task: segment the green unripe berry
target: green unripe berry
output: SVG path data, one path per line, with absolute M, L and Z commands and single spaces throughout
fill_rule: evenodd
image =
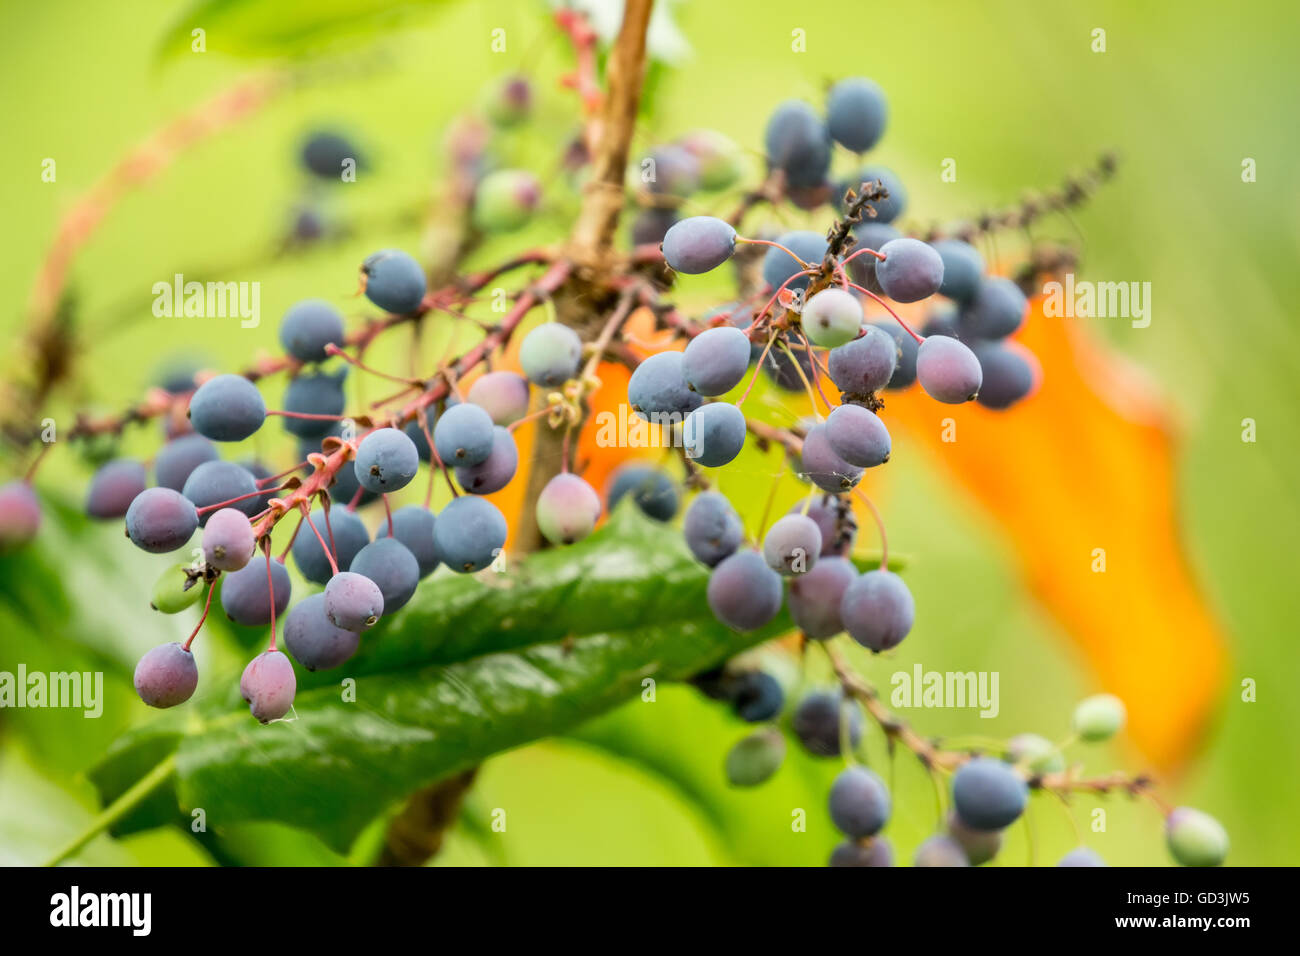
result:
M 152 591 L 151 604 L 154 609 L 167 614 L 174 614 L 193 606 L 204 596 L 206 585 L 202 577 L 192 578 L 186 573 L 190 566 L 183 564 L 178 564 L 167 568 L 157 580 Z
M 473 220 L 476 227 L 486 232 L 508 232 L 520 228 L 528 222 L 540 201 L 540 185 L 531 173 L 515 170 L 500 170 L 488 174 L 478 183 L 475 193 L 473 213 Z
M 1166 836 L 1168 848 L 1175 861 L 1182 866 L 1195 867 L 1219 866 L 1223 863 L 1229 848 L 1229 839 L 1226 830 L 1216 819 L 1201 811 L 1186 807 L 1180 807 L 1172 811 L 1166 821 Z
M 1126 707 L 1120 699 L 1111 694 L 1102 694 L 1089 697 L 1080 702 L 1073 713 L 1073 728 L 1081 740 L 1094 743 L 1106 741 L 1112 737 L 1124 726 L 1126 717 Z
M 501 128 L 509 128 L 518 125 L 529 117 L 532 107 L 532 87 L 525 77 L 514 75 L 503 78 L 492 86 L 485 102 L 485 108 L 489 118 L 493 124 Z
M 700 129 L 687 134 L 680 139 L 679 145 L 693 156 L 698 163 L 700 187 L 707 191 L 714 191 L 727 189 L 741 179 L 744 173 L 744 161 L 742 152 L 735 142 L 721 133 L 710 129 Z
M 781 766 L 785 753 L 785 738 L 778 730 L 768 727 L 755 732 L 739 741 L 727 754 L 725 762 L 726 777 L 731 785 L 737 787 L 751 787 L 761 784 L 770 778 Z
M 1037 774 L 1060 772 L 1065 769 L 1065 757 L 1051 741 L 1039 735 L 1031 733 L 1024 733 L 1014 736 L 1008 743 L 1007 755 L 1010 762 L 1023 766 L 1031 772 Z

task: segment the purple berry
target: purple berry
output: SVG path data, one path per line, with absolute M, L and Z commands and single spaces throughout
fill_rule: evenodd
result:
M 830 350 L 827 355 L 827 371 L 838 389 L 847 395 L 864 397 L 885 388 L 895 373 L 898 354 L 898 344 L 894 338 L 876 326 L 868 326 L 860 337 Z
M 150 488 L 140 493 L 132 502 L 125 517 L 127 535 L 136 546 L 151 553 L 163 553 L 177 550 L 185 545 L 199 525 L 199 518 L 193 502 L 179 493 L 168 488 Z
M 419 564 L 412 552 L 397 539 L 389 537 L 378 537 L 362 549 L 352 561 L 350 572 L 371 579 L 382 594 L 382 602 L 379 606 L 379 613 L 392 614 L 407 604 L 416 591 L 421 576 Z
M 830 867 L 889 867 L 894 865 L 892 846 L 884 837 L 878 836 L 865 842 L 845 841 L 836 846 L 829 861 Z
M 434 538 L 435 516 L 432 511 L 419 505 L 411 504 L 397 510 L 392 514 L 393 536 L 407 548 L 417 560 L 420 578 L 426 577 L 435 570 L 440 561 Z M 381 525 L 376 534 L 376 538 L 389 537 L 389 532 L 387 523 Z
M 289 611 L 284 628 L 285 645 L 296 660 L 308 671 L 327 670 L 339 666 L 354 655 L 359 645 L 359 633 L 335 626 L 327 617 L 325 609 L 326 599 L 324 593 L 311 595 L 297 604 Z
M 793 578 L 790 583 L 788 601 L 792 619 L 808 638 L 822 640 L 835 636 L 844 630 L 839 611 L 844 592 L 858 576 L 855 566 L 847 558 L 836 556 L 820 557 L 810 570 Z
M 763 551 L 765 561 L 771 569 L 785 575 L 801 575 L 812 568 L 821 552 L 822 544 L 821 532 L 816 522 L 803 514 L 787 514 L 775 522 L 764 536 Z
M 670 267 L 681 274 L 695 275 L 710 272 L 731 258 L 735 250 L 736 231 L 729 223 L 712 216 L 695 216 L 681 220 L 669 228 L 663 239 L 662 248 L 665 260 Z
M 782 170 L 790 186 L 817 186 L 824 182 L 831 163 L 831 138 L 823 121 L 809 105 L 801 101 L 788 100 L 777 107 L 768 122 L 765 133 L 765 146 L 769 168 Z
M 497 426 L 507 426 L 524 417 L 528 411 L 530 399 L 529 382 L 523 376 L 511 371 L 492 371 L 476 379 L 466 395 L 466 401 L 485 409 Z
M 838 493 L 850 490 L 858 484 L 862 475 L 862 469 L 847 462 L 835 453 L 827 438 L 825 425 L 819 424 L 809 429 L 804 439 L 801 456 L 801 475 L 826 492 Z
M 863 726 L 862 712 L 853 702 L 846 700 L 841 692 L 812 691 L 801 700 L 792 717 L 792 729 L 807 751 L 816 756 L 836 756 L 841 754 L 841 723 L 847 720 L 848 742 L 850 750 L 856 749 L 860 743 Z
M 996 410 L 1005 410 L 1025 398 L 1033 391 L 1038 375 L 1037 363 L 1027 349 L 1014 342 L 1006 343 L 978 342 L 972 348 L 980 364 L 982 381 L 976 399 L 982 406 Z
M 268 624 L 271 619 L 271 590 L 268 586 L 267 562 L 263 559 L 250 561 L 243 569 L 222 575 L 221 603 L 224 611 L 230 619 L 243 626 L 260 626 Z M 285 565 L 273 559 L 270 563 L 270 573 L 274 594 L 275 615 L 281 617 L 289 603 L 291 592 L 291 581 Z
M 886 258 L 876 266 L 876 276 L 885 295 L 898 302 L 909 303 L 922 300 L 938 292 L 944 275 L 943 260 L 935 249 L 922 241 L 908 237 L 902 237 L 886 244 L 880 251 Z
M 385 611 L 384 596 L 377 584 L 368 577 L 358 573 L 345 571 L 333 576 L 325 587 L 324 596 L 325 615 L 334 626 L 357 633 L 367 630 L 375 624 Z
M 679 504 L 679 495 L 677 487 L 670 476 L 662 469 L 634 464 L 620 466 L 614 473 L 607 490 L 608 510 L 612 513 L 622 498 L 630 494 L 638 509 L 650 518 L 662 522 L 670 521 L 676 515 Z
M 250 705 L 250 713 L 263 724 L 280 719 L 291 709 L 296 691 L 296 679 L 292 665 L 287 656 L 278 650 L 268 650 L 254 658 L 243 671 L 240 682 L 241 697 Z
M 827 240 L 823 234 L 810 231 L 790 231 L 779 236 L 776 242 L 793 252 L 801 260 L 815 266 L 821 263 L 827 252 Z M 762 264 L 762 278 L 774 290 L 803 270 L 802 266 L 783 249 L 769 246 L 764 256 Z M 786 289 L 803 290 L 809 286 L 810 276 L 802 276 L 789 282 Z
M 359 516 L 344 507 L 331 507 L 327 522 L 323 509 L 314 510 L 308 519 L 312 525 L 302 527 L 293 541 L 291 552 L 298 570 L 307 580 L 325 585 L 335 573 L 321 543 L 332 547 L 339 571 L 347 571 L 360 550 L 370 543 L 370 534 Z M 319 539 L 312 528 L 319 532 Z
M 477 465 L 455 467 L 456 480 L 465 491 L 473 494 L 488 495 L 500 490 L 510 482 L 516 473 L 518 465 L 518 450 L 512 435 L 506 428 L 499 425 L 493 428 L 493 448 L 488 457 Z
M 889 433 L 876 414 L 859 405 L 845 404 L 833 409 L 825 422 L 826 437 L 833 451 L 849 464 L 864 468 L 875 467 L 889 460 L 892 445 Z
M 972 299 L 960 318 L 962 330 L 969 337 L 995 339 L 1003 338 L 1014 333 L 1023 325 L 1028 309 L 1028 301 L 1018 285 L 1008 278 L 997 276 L 984 278 L 980 281 Z
M 115 459 L 101 466 L 93 476 L 87 497 L 86 512 L 90 517 L 102 519 L 122 518 L 136 496 L 145 490 L 147 483 L 145 467 L 140 462 L 128 459 Z
M 694 556 L 709 567 L 713 567 L 736 551 L 744 537 L 744 530 L 739 516 L 727 498 L 718 492 L 708 491 L 698 495 L 687 509 L 684 519 L 683 530 L 687 544 Z
M 249 563 L 255 548 L 255 538 L 248 516 L 243 512 L 233 508 L 223 508 L 211 514 L 202 534 L 202 546 L 206 563 L 211 567 L 221 571 L 238 571 Z
M 967 867 L 971 865 L 961 844 L 949 834 L 941 833 L 931 836 L 921 843 L 916 850 L 913 865 L 917 867 Z
M 157 484 L 162 487 L 181 492 L 191 473 L 201 464 L 219 459 L 219 454 L 214 444 L 202 435 L 191 433 L 172 439 L 163 446 L 154 460 L 154 471 Z
M 984 261 L 979 252 L 967 242 L 957 239 L 940 239 L 931 244 L 943 261 L 943 279 L 938 291 L 943 295 L 957 302 L 966 303 L 974 298 L 979 287 L 984 269 Z
M 982 369 L 974 352 L 957 339 L 939 335 L 925 337 L 919 347 L 917 355 L 917 377 L 926 393 L 936 400 L 949 404 L 962 404 L 976 397 L 982 385 Z
M 202 463 L 194 470 L 186 481 L 182 493 L 198 509 L 209 508 L 214 505 L 234 501 L 230 506 L 251 517 L 261 510 L 257 484 L 251 472 L 237 464 L 221 460 Z M 211 516 L 210 511 L 199 516 L 199 524 L 204 527 Z
M 863 646 L 876 652 L 888 650 L 898 645 L 909 633 L 915 617 L 915 605 L 911 593 L 899 576 L 886 570 L 879 569 L 864 573 L 846 589 L 841 600 L 840 615 L 845 629 L 853 639 Z
M 780 612 L 782 601 L 782 585 L 780 576 L 773 571 L 755 550 L 743 550 L 735 553 L 721 561 L 712 571 L 707 588 L 707 598 L 710 608 L 717 619 L 734 630 L 742 632 L 754 630 L 770 622 Z
M 168 708 L 187 701 L 193 694 L 198 682 L 197 666 L 192 653 L 176 641 L 152 648 L 142 657 L 135 668 L 133 682 L 137 693 L 148 706 L 159 708 Z
M 891 799 L 887 788 L 878 775 L 865 767 L 853 766 L 845 769 L 838 775 L 831 788 L 828 801 L 832 822 L 848 837 L 858 839 L 873 836 L 881 830 L 889 820 L 891 809 Z

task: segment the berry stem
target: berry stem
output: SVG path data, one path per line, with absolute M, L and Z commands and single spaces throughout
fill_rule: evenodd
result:
M 773 247 L 782 250 L 799 263 L 803 270 L 808 270 L 812 268 L 812 264 L 803 260 L 791 250 L 787 247 L 778 242 L 769 240 L 749 238 L 737 235 L 736 242 Z
M 395 539 L 395 535 L 393 523 L 393 518 L 388 493 L 381 494 L 384 506 L 386 518 L 389 537 Z M 332 534 L 331 536 L 331 546 L 333 545 Z
M 382 372 L 362 362 L 359 357 L 354 357 L 333 343 L 329 343 L 324 347 L 327 355 L 340 357 L 346 362 L 372 375 L 410 386 L 422 387 L 423 381 L 417 378 L 407 378 Z
M 869 297 L 885 308 L 889 313 L 919 345 L 924 341 L 924 337 L 919 335 L 886 303 L 884 299 L 867 289 L 855 283 L 849 283 L 853 288 Z
M 330 564 L 333 574 L 337 575 L 339 571 L 338 565 L 333 551 L 330 545 L 328 545 L 314 524 L 309 518 L 309 510 L 307 506 L 303 504 L 302 512 L 325 553 Z M 269 554 L 268 552 L 268 581 L 270 581 Z M 274 647 L 274 634 L 272 640 L 272 647 Z
M 268 585 L 268 597 L 270 609 L 270 641 L 268 651 L 276 651 L 276 604 L 271 565 L 270 541 L 268 536 L 264 541 L 263 546 L 266 562 L 266 573 Z M 331 563 L 337 574 L 337 566 L 331 558 Z
M 248 493 L 228 500 L 201 507 L 195 510 L 200 515 L 232 505 L 241 501 L 260 497 L 266 494 L 285 490 L 290 486 L 286 484 L 272 489 L 261 489 L 252 493 Z
M 767 342 L 755 365 L 755 369 L 745 390 L 735 403 L 739 409 L 748 397 L 756 382 L 764 362 L 778 334 L 778 329 L 773 329 L 770 334 Z
M 199 621 L 194 629 L 182 646 L 184 650 L 189 651 L 191 645 L 201 629 L 207 618 L 209 611 L 213 594 L 215 581 L 207 583 L 207 595 L 205 601 L 204 608 Z

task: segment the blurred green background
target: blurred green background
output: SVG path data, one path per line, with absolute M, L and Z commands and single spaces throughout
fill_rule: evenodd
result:
M 1183 434 L 1178 488 L 1148 487 L 1150 495 L 1174 494 L 1191 560 L 1232 644 L 1221 708 L 1198 756 L 1165 795 L 1214 813 L 1232 833 L 1231 864 L 1293 864 L 1300 842 L 1294 795 L 1300 782 L 1297 552 L 1300 473 L 1300 336 L 1295 327 L 1300 190 L 1295 189 L 1298 7 L 1287 2 L 1237 4 L 1229 21 L 1211 4 L 914 2 L 904 11 L 831 3 L 679 3 L 667 8 L 684 45 L 660 25 L 679 62 L 655 69 L 641 146 L 703 126 L 718 127 L 754 153 L 769 109 L 788 96 L 820 101 L 828 80 L 865 73 L 889 93 L 891 126 L 873 156 L 905 177 L 914 222 L 942 221 L 1015 201 L 1026 188 L 1051 186 L 1110 146 L 1123 156 L 1119 177 L 1073 217 L 1083 238 L 1080 277 L 1152 282 L 1154 318 L 1147 330 L 1101 320 L 1096 331 L 1151 372 L 1172 401 Z M 302 4 L 323 19 L 343 9 L 395 11 L 326 36 L 342 52 L 248 120 L 202 144 L 115 207 L 72 267 L 76 331 L 87 339 L 70 388 L 48 410 L 62 422 L 75 407 L 111 411 L 136 398 L 166 355 L 192 352 L 212 367 L 241 368 L 259 351 L 276 354 L 275 323 L 287 305 L 317 295 L 364 315 L 353 294 L 357 262 L 381 245 L 424 252 L 423 210 L 438 196 L 443 137 L 451 118 L 477 104 L 486 83 L 512 70 L 527 70 L 541 94 L 538 119 L 502 142 L 503 163 L 533 168 L 546 182 L 547 213 L 524 233 L 488 243 L 472 260 L 483 265 L 561 235 L 575 202 L 557 168 L 557 146 L 576 126 L 575 97 L 555 83 L 572 59 L 540 2 Z M 635 702 L 572 735 L 502 755 L 485 765 L 439 864 L 821 864 L 836 841 L 822 808 L 834 767 L 794 754 L 773 784 L 751 792 L 728 791 L 720 765 L 744 725 L 686 688 L 665 688 L 653 708 Z M 274 60 L 257 54 L 301 46 L 294 4 L 215 3 L 205 53 L 160 54 L 178 5 L 138 0 L 127 8 L 51 0 L 0 8 L 0 66 L 7 110 L 0 190 L 9 225 L 0 259 L 5 342 L 23 336 L 29 289 L 62 214 L 128 150 L 167 120 Z M 1073 700 L 1099 688 L 1060 630 L 1028 597 L 991 522 L 917 456 L 898 456 L 883 506 L 923 616 L 896 658 L 863 664 L 883 684 L 894 669 L 999 670 L 1002 713 L 983 721 L 973 711 L 905 712 L 923 731 L 1004 737 L 1025 730 L 1064 737 Z M 86 823 L 95 804 L 82 772 L 124 727 L 147 717 L 126 683 L 112 687 L 103 719 L 0 713 L 0 863 L 36 863 Z M 5 611 L 0 668 L 67 669 L 69 656 L 139 652 L 188 628 L 148 612 L 146 590 L 159 565 L 127 547 L 115 525 L 70 554 L 48 600 L 72 608 L 78 632 L 52 635 Z M 280 825 L 242 825 L 202 844 L 172 830 L 92 844 L 80 859 L 94 863 L 344 863 L 314 840 Z M 150 287 L 176 274 L 261 283 L 262 325 L 152 317 Z M 295 159 L 300 135 L 320 125 L 348 130 L 372 162 L 356 184 L 323 189 L 307 182 Z M 1154 808 L 1112 797 L 1107 829 L 1087 839 L 1112 865 L 1166 862 Z M 898 760 L 892 839 L 903 857 L 935 826 L 931 785 L 911 760 Z M 296 205 L 310 198 L 352 233 L 291 256 L 273 254 Z M 1077 842 L 1059 803 L 1043 797 L 1032 809 L 1039 861 L 1053 861 Z M 57 449 L 41 472 L 44 492 L 78 501 L 89 470 Z M 683 282 L 682 301 L 702 310 L 728 294 L 722 279 Z M 1122 742 L 1087 754 L 1089 768 L 1141 767 L 1141 758 Z M 722 486 L 752 516 L 767 489 L 743 473 Z M 375 364 L 404 368 L 408 340 L 376 347 Z M 1000 862 L 1028 860 L 1024 827 L 1014 828 Z M 148 457 L 158 436 L 148 427 L 127 439 L 127 450 Z M 804 675 L 778 654 L 790 682 L 825 679 L 818 662 Z M 448 345 L 445 330 L 422 343 L 426 366 Z M 957 158 L 957 182 L 940 182 L 940 162 Z M 1241 420 L 1258 421 L 1258 443 L 1241 442 Z M 808 832 L 791 832 L 793 809 L 808 810 Z M 490 52 L 492 29 L 507 30 L 506 52 Z M 1243 158 L 1257 161 L 1258 182 L 1241 182 Z M 44 158 L 57 160 L 57 183 L 40 181 Z M 1085 827 L 1094 801 L 1078 800 L 1073 817 Z M 791 52 L 793 29 L 806 30 L 808 52 Z M 1093 29 L 1106 29 L 1106 53 L 1091 52 Z M 1241 702 L 1242 680 L 1257 682 L 1258 701 Z M 1077 240 L 1073 226 L 1058 220 L 1044 229 Z M 494 809 L 507 810 L 506 832 L 491 830 Z M 289 451 L 269 445 L 258 451 L 279 462 Z M 878 732 L 868 747 L 888 767 Z M 820 222 L 786 210 L 785 223 Z

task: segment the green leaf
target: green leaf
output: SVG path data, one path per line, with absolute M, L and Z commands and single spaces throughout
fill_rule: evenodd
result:
M 373 39 L 375 35 L 406 25 L 416 15 L 447 5 L 449 0 L 278 0 L 274 4 L 261 0 L 194 0 L 167 31 L 159 47 L 161 58 L 191 51 L 195 30 L 203 30 L 205 50 L 251 57 L 274 57 L 319 52 Z
M 160 730 L 121 743 L 91 775 L 106 801 L 116 798 L 139 772 L 141 746 L 156 760 L 160 741 L 180 730 L 173 798 L 182 808 L 203 808 L 212 827 L 248 820 L 280 820 L 311 830 L 336 849 L 344 850 L 367 823 L 419 787 L 528 741 L 565 732 L 641 694 L 644 680 L 682 680 L 792 626 L 784 614 L 761 631 L 738 635 L 713 620 L 705 599 L 708 574 L 689 554 L 678 530 L 650 521 L 630 507 L 619 510 L 599 532 L 577 546 L 534 555 L 501 574 L 470 578 L 446 575 L 425 583 L 410 606 L 366 636 L 363 651 L 341 670 L 301 675 L 294 719 L 260 727 L 232 691 L 229 704 L 195 721 L 166 720 Z M 344 699 L 339 680 L 355 681 L 355 703 Z M 177 818 L 174 810 L 154 823 Z M 131 824 L 145 825 L 138 812 Z

